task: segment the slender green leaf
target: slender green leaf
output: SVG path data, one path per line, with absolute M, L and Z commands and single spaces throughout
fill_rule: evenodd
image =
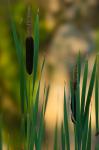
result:
M 87 145 L 87 146 L 86 150 L 91 150 L 91 116 L 90 119 L 88 134 Z
M 63 124 L 62 122 L 61 131 L 61 138 L 62 150 L 65 150 L 65 134 Z
M 42 75 L 45 63 L 45 56 L 44 58 L 41 69 L 41 78 L 42 76 Z
M 96 59 L 94 64 L 92 73 L 89 87 L 87 98 L 86 103 L 85 110 L 83 118 L 83 126 L 84 128 L 84 124 L 87 118 L 86 118 L 89 112 L 89 110 L 91 99 L 92 94 L 94 85 L 95 78 L 96 72 Z
M 44 113 L 45 115 L 47 104 L 49 95 L 50 87 L 49 85 L 48 85 L 46 93 L 45 101 L 44 108 Z
M 30 143 L 29 150 L 32 150 L 34 145 L 35 139 L 36 130 L 37 118 L 38 109 L 39 97 L 40 87 L 40 83 L 39 81 L 38 89 L 36 95 L 35 104 L 33 105 L 33 109 L 31 113 L 31 122 L 30 135 Z
M 25 135 L 25 118 L 24 114 L 22 114 L 21 121 L 21 137 L 23 144 L 24 149 L 25 149 L 25 145 L 26 146 L 24 141 Z
M 14 41 L 16 49 L 17 56 L 19 63 L 20 64 L 22 60 L 22 53 L 21 55 L 22 51 L 21 44 L 20 45 L 19 39 L 17 33 L 15 24 L 11 17 L 10 15 L 10 17 L 11 29 Z
M 11 17 L 11 29 L 13 36 L 14 41 L 16 49 L 16 51 L 19 63 L 20 75 L 20 91 L 21 103 L 21 107 L 22 113 L 24 113 L 25 99 L 27 100 L 27 94 L 26 87 L 26 81 L 24 69 L 24 65 L 23 61 L 24 63 L 23 58 L 22 47 L 19 39 L 17 33 L 15 24 L 13 20 L 12 19 Z M 27 102 L 26 100 L 26 105 L 27 103 Z
M 43 106 L 42 107 L 42 111 L 40 117 L 40 124 L 38 134 L 37 146 L 37 150 L 41 150 L 42 140 L 43 142 L 44 129 L 44 119 Z
M 88 141 L 84 139 L 87 139 L 88 135 L 88 126 L 89 116 L 87 114 L 87 120 L 86 120 L 84 128 L 82 134 L 82 150 L 86 150 L 87 142 Z
M 69 133 L 68 122 L 67 109 L 66 102 L 66 98 L 65 87 L 64 90 L 64 125 L 66 138 L 66 146 L 68 150 L 70 150 L 70 142 Z
M 34 88 L 37 74 L 38 58 L 39 46 L 39 15 L 37 14 L 34 27 L 34 55 L 33 68 L 33 90 Z
M 25 107 L 24 103 L 25 97 L 24 92 L 25 94 L 24 87 L 24 72 L 22 68 L 21 66 L 20 73 L 20 90 L 21 104 L 21 110 L 24 115 L 24 105 Z
M 99 110 L 97 109 L 99 109 L 98 105 L 99 106 L 98 102 L 99 94 L 98 96 L 99 87 L 98 78 L 96 74 L 96 78 L 95 89 L 95 110 L 96 124 L 96 134 L 99 130 L 99 125 L 98 116 Z
M 81 123 L 80 110 L 80 92 L 79 83 L 77 86 L 76 99 L 76 120 L 77 118 L 76 123 L 76 127 L 77 137 L 78 149 L 82 148 L 81 147 L 81 139 L 82 135 L 81 130 L 82 132 L 81 127 Z
M 81 70 L 81 56 L 79 51 L 77 62 L 78 74 L 78 82 L 80 82 L 80 78 Z
M 36 128 L 35 130 L 35 149 L 37 150 L 38 146 L 38 132 Z
M 74 125 L 74 136 L 75 146 L 75 150 L 79 149 L 78 148 L 77 136 L 76 125 Z
M 84 111 L 85 101 L 86 91 L 87 83 L 88 69 L 88 62 L 86 62 L 85 65 L 84 71 L 83 80 L 82 91 L 81 104 L 81 119 L 83 117 Z
M 58 138 L 57 140 L 58 136 L 58 133 L 57 124 L 56 124 L 54 137 L 54 150 L 58 150 L 58 140 L 57 142 Z

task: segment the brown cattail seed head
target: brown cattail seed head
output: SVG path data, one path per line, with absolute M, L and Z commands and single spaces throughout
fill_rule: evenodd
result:
M 31 5 L 29 5 L 27 11 L 27 25 L 26 23 L 27 27 L 27 31 L 26 44 L 26 69 L 28 74 L 30 75 L 32 72 L 33 68 L 33 64 L 34 50 L 34 41 L 32 35 L 32 10 Z
M 74 68 L 73 75 L 73 79 L 72 83 L 73 89 L 73 97 L 71 97 L 71 105 L 72 117 L 71 118 L 74 124 L 76 121 L 76 98 L 77 84 L 77 71 L 78 73 L 77 68 L 77 63 Z

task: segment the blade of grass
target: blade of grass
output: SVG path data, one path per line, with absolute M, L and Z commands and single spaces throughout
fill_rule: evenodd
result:
M 87 146 L 86 150 L 91 150 L 91 116 L 90 119 L 88 134 L 87 145 Z
M 66 139 L 66 146 L 68 150 L 70 150 L 70 141 L 69 132 L 68 121 L 67 108 L 66 102 L 66 98 L 65 87 L 64 90 L 64 125 L 66 138 L 65 141 Z
M 44 114 L 43 110 L 45 110 L 43 108 L 44 104 L 42 107 L 42 110 L 40 118 L 40 124 L 38 134 L 37 146 L 37 150 L 41 150 L 42 143 L 43 139 L 44 131 Z
M 56 124 L 54 136 L 54 150 L 58 150 L 58 142 L 57 139 L 58 141 L 57 137 L 58 139 L 58 134 L 57 123 Z
M 82 91 L 81 102 L 81 119 L 83 117 L 84 111 L 85 101 L 86 91 L 87 83 L 88 69 L 88 60 L 85 64 L 84 72 L 83 79 Z
M 37 150 L 38 142 L 38 132 L 39 131 L 35 130 L 35 149 Z
M 44 109 L 44 113 L 45 115 L 47 104 L 49 95 L 50 89 L 50 85 L 48 85 L 46 92 L 45 100 Z
M 75 146 L 75 150 L 79 149 L 78 148 L 77 137 L 77 135 L 76 126 L 74 124 L 74 134 Z
M 37 119 L 38 107 L 39 99 L 40 85 L 40 81 L 39 83 L 37 93 L 36 92 L 36 97 L 34 105 L 31 107 L 33 108 L 31 114 L 30 113 L 31 117 L 30 115 L 31 119 L 31 123 L 30 134 L 30 143 L 29 150 L 32 150 L 34 145 L 35 140 L 35 136 L 36 132 L 35 134 L 36 128 Z
M 23 143 L 22 144 L 24 149 L 26 149 L 26 145 L 24 141 L 25 141 L 25 119 L 24 115 L 22 115 L 21 120 L 21 138 Z
M 42 75 L 45 63 L 45 57 L 44 57 L 41 69 L 41 76 L 42 78 Z M 41 78 L 39 79 L 41 80 Z
M 88 135 L 88 124 L 89 118 L 87 114 L 87 119 L 85 123 L 85 128 L 83 129 L 82 136 L 82 150 L 86 150 L 87 142 L 88 141 L 84 139 L 87 139 Z
M 80 50 L 79 52 L 77 62 L 78 74 L 78 82 L 80 82 L 81 69 L 81 59 Z
M 65 150 L 65 134 L 63 124 L 62 122 L 61 131 L 61 140 L 62 150 Z
M 14 42 L 16 49 L 17 56 L 19 64 L 21 63 L 22 59 L 21 60 L 22 56 L 21 58 L 22 54 L 21 55 L 22 51 L 21 53 L 22 50 L 21 45 L 20 45 L 18 36 L 16 31 L 16 27 L 14 22 L 10 14 L 10 19 L 11 29 L 14 41 Z
M 98 101 L 99 95 L 98 94 L 99 88 L 99 84 L 97 75 L 96 73 L 96 77 L 95 90 L 95 110 L 96 124 L 96 132 L 97 134 L 99 130 L 99 126 L 98 115 L 99 111 L 98 108 L 99 108 L 98 105 L 99 107 Z
M 26 105 L 28 102 L 27 101 L 27 97 L 26 82 L 24 68 L 23 58 L 22 47 L 18 37 L 15 24 L 11 17 L 10 16 L 11 28 L 11 29 L 15 45 L 16 49 L 17 56 L 19 64 L 20 76 L 20 90 L 21 104 L 21 109 L 23 114 L 24 112 L 24 101 L 26 98 Z
M 76 120 L 77 118 L 76 123 L 76 127 L 77 137 L 78 149 L 81 149 L 81 135 L 82 137 L 81 128 L 81 124 L 80 111 L 80 91 L 79 84 L 77 85 L 76 98 Z
M 85 122 L 87 118 L 86 118 L 89 112 L 89 110 L 91 99 L 92 94 L 94 85 L 95 78 L 96 72 L 96 59 L 94 64 L 92 73 L 89 87 L 87 98 L 86 103 L 85 110 L 83 118 L 83 122 L 82 123 L 84 128 L 84 126 Z
M 24 101 L 25 97 L 24 92 L 25 94 L 24 89 L 24 72 L 22 68 L 22 67 L 21 65 L 20 74 L 20 90 L 21 104 L 21 110 L 24 115 L 24 105 L 25 107 Z
M 35 84 L 37 73 L 38 59 L 39 45 L 39 15 L 37 14 L 34 27 L 34 55 L 33 68 L 33 91 L 34 89 Z

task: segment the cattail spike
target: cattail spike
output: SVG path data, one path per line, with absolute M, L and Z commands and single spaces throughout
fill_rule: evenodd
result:
M 34 52 L 33 54 L 34 50 L 34 42 L 32 37 L 28 37 L 26 40 L 26 69 L 29 75 L 32 73 L 33 67 L 33 60 Z
M 71 97 L 71 108 L 72 114 L 71 118 L 73 123 L 76 123 L 76 98 L 77 84 L 77 63 L 74 68 L 73 75 L 72 88 L 73 86 L 73 97 Z
M 27 30 L 26 45 L 26 69 L 28 74 L 30 75 L 32 72 L 33 68 L 33 64 L 34 50 L 34 41 L 32 35 L 32 8 L 30 4 L 27 9 Z

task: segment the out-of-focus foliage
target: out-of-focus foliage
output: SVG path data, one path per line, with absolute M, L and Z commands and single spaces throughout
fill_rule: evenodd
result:
M 96 32 L 96 50 L 99 51 L 99 29 L 97 29 Z

